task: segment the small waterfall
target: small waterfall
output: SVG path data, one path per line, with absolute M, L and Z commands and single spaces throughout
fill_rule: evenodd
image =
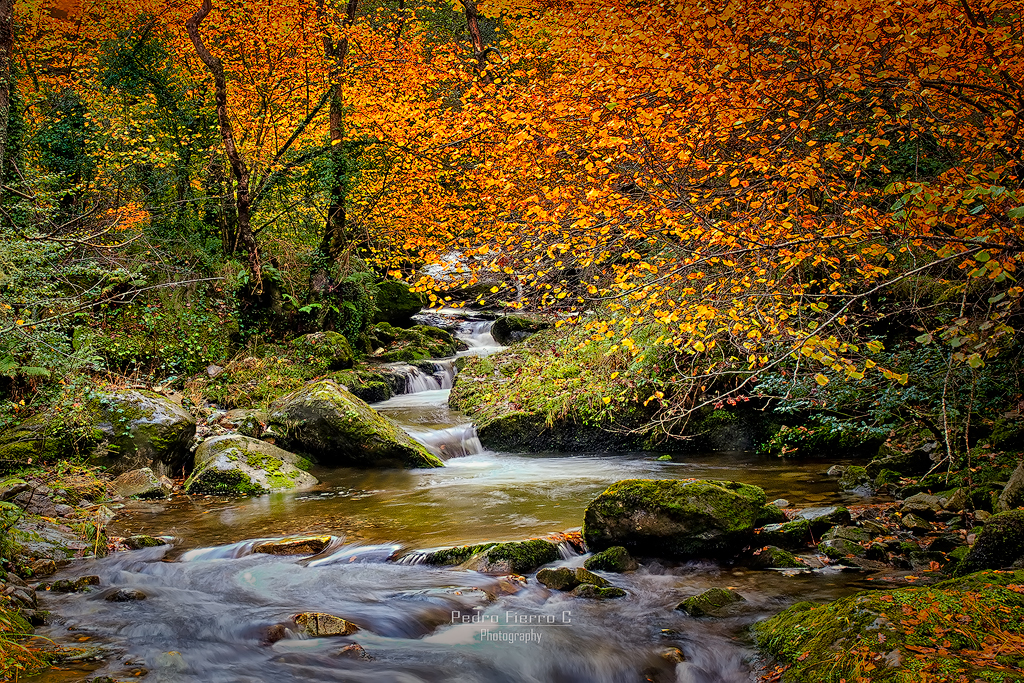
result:
M 400 370 L 406 377 L 406 394 L 413 394 L 421 392 L 438 390 L 444 388 L 441 381 L 433 374 L 428 375 L 417 367 L 413 366 L 406 366 Z
M 442 429 L 430 430 L 407 430 L 411 436 L 425 445 L 429 451 L 444 459 L 458 457 L 481 454 L 484 450 L 477 434 L 475 425 L 468 423 Z
M 456 335 L 461 340 L 466 343 L 469 348 L 458 355 L 486 355 L 505 348 L 497 342 L 491 334 L 494 321 L 466 321 L 460 328 Z
M 434 371 L 433 376 L 440 384 L 439 389 L 451 389 L 453 385 L 455 376 L 457 372 L 454 359 L 441 360 L 433 361 Z

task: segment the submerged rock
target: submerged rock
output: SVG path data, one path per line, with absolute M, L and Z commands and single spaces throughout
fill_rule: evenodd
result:
M 104 598 L 105 600 L 113 602 L 128 602 L 145 600 L 147 596 L 143 591 L 131 588 L 123 588 L 115 591 Z
M 253 547 L 252 552 L 257 553 L 276 555 L 313 555 L 321 552 L 330 544 L 332 537 L 328 535 L 319 536 L 288 538 L 262 542 Z
M 309 460 L 260 440 L 238 434 L 214 437 L 201 443 L 195 454 L 196 468 L 185 484 L 185 491 L 190 494 L 245 495 L 295 489 L 310 488 L 320 482 L 304 469 L 309 467 Z
M 46 584 L 40 585 L 38 590 L 42 590 L 65 593 L 72 592 L 81 592 L 86 591 L 100 584 L 100 578 L 95 575 L 87 575 L 74 579 L 63 579 Z
M 780 512 L 778 508 L 767 505 L 764 491 L 757 487 L 734 482 L 669 480 L 634 480 L 619 481 L 607 489 L 586 508 L 583 533 L 588 546 L 597 550 L 620 546 L 644 555 L 679 558 L 720 557 L 733 554 L 753 538 L 753 531 L 766 516 L 771 520 Z
M 410 437 L 393 421 L 379 414 L 368 405 L 331 380 L 323 380 L 306 386 L 276 402 L 271 408 L 269 419 L 274 432 L 281 435 L 282 445 L 311 455 L 324 465 L 333 466 L 382 467 L 442 467 L 443 462 Z
M 695 596 L 688 598 L 677 605 L 676 609 L 687 613 L 692 616 L 696 617 L 713 615 L 719 612 L 724 608 L 732 604 L 745 601 L 741 595 L 730 589 L 716 588 L 711 588 Z
M 342 618 L 331 614 L 316 612 L 304 612 L 295 615 L 293 618 L 298 627 L 309 636 L 318 637 L 347 636 L 358 631 L 360 627 Z
M 124 539 L 123 543 L 129 550 L 136 550 L 144 548 L 166 545 L 166 542 L 161 539 L 146 535 L 134 535 Z
M 584 568 L 591 570 L 604 571 L 620 573 L 634 570 L 638 568 L 638 564 L 624 547 L 620 546 L 614 546 L 605 550 L 595 554 L 584 562 Z
M 626 591 L 617 587 L 603 587 L 593 584 L 586 583 L 576 586 L 570 593 L 573 597 L 577 597 L 593 599 L 610 599 L 622 597 L 627 595 Z
M 1024 567 L 1024 509 L 999 513 L 988 518 L 969 553 L 956 568 L 956 575 L 964 575 L 984 569 L 1000 569 L 1009 567 L 1018 568 Z

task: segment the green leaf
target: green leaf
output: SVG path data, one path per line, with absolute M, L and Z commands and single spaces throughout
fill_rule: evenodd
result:
M 1020 206 L 1014 208 L 1007 211 L 1007 215 L 1011 218 L 1024 218 L 1024 206 Z
M 967 359 L 969 366 L 974 369 L 978 369 L 984 366 L 984 362 L 979 353 L 975 353 L 970 355 Z
M 975 260 L 982 263 L 989 261 L 991 257 L 987 251 L 979 251 L 975 256 Z
M 915 338 L 918 343 L 924 344 L 928 344 L 932 342 L 932 335 L 929 333 L 925 333 Z

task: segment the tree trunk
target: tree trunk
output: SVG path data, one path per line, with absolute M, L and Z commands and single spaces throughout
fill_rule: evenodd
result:
M 13 37 L 14 0 L 0 0 L 0 183 L 4 177 L 8 135 L 8 123 L 10 111 L 11 91 L 13 86 L 12 79 L 11 58 L 13 47 Z
M 244 251 L 253 281 L 254 294 L 261 291 L 261 267 L 258 246 L 251 225 L 251 205 L 250 176 L 248 168 L 237 149 L 228 110 L 227 85 L 222 61 L 207 49 L 199 32 L 199 26 L 212 9 L 212 0 L 203 0 L 202 5 L 193 16 L 186 21 L 186 27 L 197 54 L 214 78 L 216 108 L 219 128 L 225 150 L 235 182 L 234 198 L 235 212 L 235 233 L 232 251 Z
M 323 237 L 319 249 L 322 254 L 332 260 L 340 255 L 348 243 L 346 205 L 346 180 L 338 174 L 345 162 L 346 151 L 342 143 L 344 135 L 344 119 L 342 79 L 343 64 L 349 49 L 347 36 L 335 43 L 329 35 L 324 35 L 324 47 L 325 59 L 333 60 L 330 82 L 332 89 L 329 110 L 329 127 L 330 137 L 333 145 L 331 155 L 333 177 L 330 192 L 330 200 Z M 344 26 L 349 28 L 354 21 L 358 6 L 358 0 L 348 0 L 345 13 Z M 317 0 L 318 15 L 323 22 L 325 12 L 324 0 Z
M 476 4 L 476 0 L 461 0 L 463 7 L 464 7 L 468 30 L 470 35 L 477 62 L 476 69 L 481 81 L 485 86 L 492 82 L 490 75 L 487 72 L 487 55 L 488 51 L 483 42 L 482 35 L 479 26 L 479 12 Z

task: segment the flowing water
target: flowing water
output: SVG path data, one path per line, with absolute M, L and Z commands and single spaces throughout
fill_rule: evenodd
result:
M 484 451 L 470 422 L 447 408 L 447 388 L 431 386 L 375 405 L 448 462 L 446 468 L 431 470 L 313 470 L 322 483 L 315 490 L 237 499 L 177 497 L 167 502 L 135 503 L 116 520 L 113 532 L 164 535 L 172 545 L 123 553 L 76 565 L 67 575 L 98 574 L 101 588 L 87 594 L 42 594 L 44 607 L 61 616 L 39 632 L 62 643 L 103 646 L 113 655 L 89 675 L 129 676 L 143 666 L 149 681 L 214 682 L 301 681 L 603 682 L 676 681 L 687 683 L 748 681 L 751 677 L 750 648 L 743 635 L 745 626 L 798 600 L 828 600 L 861 587 L 860 575 L 827 571 L 794 575 L 699 563 L 645 562 L 640 571 L 608 577 L 630 594 L 619 600 L 585 600 L 546 590 L 530 577 L 524 589 L 512 591 L 507 580 L 457 568 L 437 568 L 418 563 L 423 550 L 469 543 L 543 536 L 580 526 L 585 505 L 612 482 L 627 478 L 687 478 L 732 479 L 762 486 L 771 498 L 783 496 L 797 507 L 843 501 L 820 464 L 761 458 L 748 453 L 718 453 L 657 462 L 655 454 L 507 454 Z M 293 634 L 270 645 L 267 630 L 303 610 L 341 615 L 362 627 L 351 637 L 309 639 Z M 748 599 L 734 616 L 718 620 L 695 619 L 673 609 L 680 600 L 711 586 L 734 587 Z M 252 554 L 256 540 L 313 532 L 332 534 L 331 546 L 312 558 Z M 497 347 L 483 323 L 462 331 L 472 353 L 489 353 Z M 125 586 L 143 590 L 145 601 L 111 602 L 104 598 Z M 46 682 L 82 680 L 83 668 L 43 675 Z M 564 545 L 560 564 L 577 567 L 585 559 Z M 687 661 L 675 664 L 659 656 L 667 647 L 679 647 Z M 373 659 L 348 657 L 341 647 L 355 642 Z

